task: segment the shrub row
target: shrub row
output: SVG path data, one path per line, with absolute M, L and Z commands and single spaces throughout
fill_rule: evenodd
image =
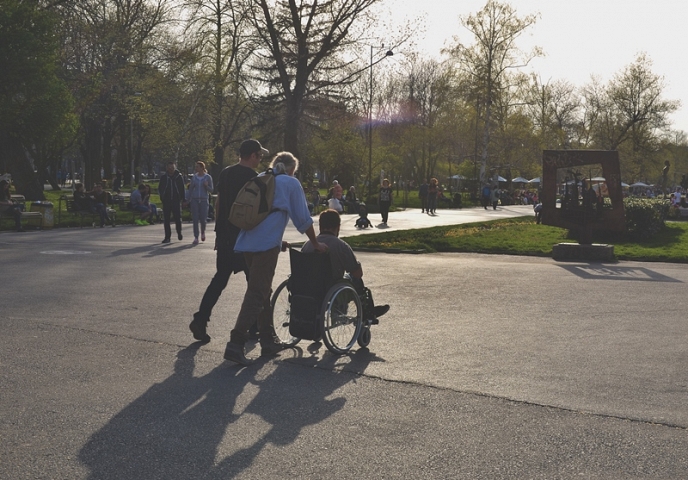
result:
M 627 230 L 630 238 L 635 239 L 647 239 L 652 237 L 664 228 L 666 219 L 669 213 L 670 207 L 669 201 L 665 199 L 649 199 L 633 197 L 628 197 L 624 199 L 624 204 Z

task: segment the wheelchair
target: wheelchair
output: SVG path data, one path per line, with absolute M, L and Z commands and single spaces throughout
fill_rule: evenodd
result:
M 277 287 L 271 299 L 274 329 L 280 340 L 286 345 L 294 346 L 304 339 L 317 341 L 321 339 L 330 352 L 337 354 L 347 353 L 357 342 L 360 347 L 365 348 L 369 345 L 371 338 L 370 326 L 372 325 L 372 303 L 369 290 L 364 287 L 360 294 L 351 278 L 345 277 L 333 282 L 329 253 L 304 253 L 290 248 L 291 275 Z

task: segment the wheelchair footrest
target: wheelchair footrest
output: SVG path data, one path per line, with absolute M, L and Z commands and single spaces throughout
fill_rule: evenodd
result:
M 318 322 L 319 306 L 313 297 L 298 295 L 291 295 L 289 331 L 292 336 L 309 340 L 314 340 L 320 338 L 320 326 Z

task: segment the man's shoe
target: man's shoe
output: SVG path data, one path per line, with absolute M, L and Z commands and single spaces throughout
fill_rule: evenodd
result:
M 207 322 L 205 321 L 195 319 L 190 323 L 189 327 L 193 335 L 194 339 L 207 343 L 211 341 L 211 337 L 207 334 L 206 330 L 207 326 Z
M 197 245 L 199 242 L 198 238 L 196 236 L 192 243 L 193 245 Z
M 378 318 L 382 316 L 388 312 L 391 306 L 387 305 L 379 305 L 374 307 L 373 312 L 376 318 Z
M 267 342 L 261 342 L 261 356 L 271 356 L 276 354 L 288 347 L 281 342 L 269 341 Z
M 232 342 L 228 342 L 224 354 L 224 359 L 231 361 L 244 366 L 249 365 L 253 362 L 246 358 L 243 346 Z
M 162 242 L 163 244 L 170 243 L 170 241 L 171 241 L 169 237 L 165 237 L 163 241 Z
M 179 241 L 183 240 L 183 237 L 181 232 L 178 232 L 178 239 Z

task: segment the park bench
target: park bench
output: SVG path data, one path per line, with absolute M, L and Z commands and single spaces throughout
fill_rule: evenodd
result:
M 79 209 L 75 201 L 73 196 L 62 195 L 60 198 L 58 214 L 58 223 L 60 223 L 61 217 L 61 207 L 62 201 L 65 201 L 67 212 L 79 218 L 79 227 L 83 228 L 83 220 L 85 217 L 89 217 L 93 226 L 100 222 L 100 215 L 97 213 L 90 210 Z M 116 220 L 116 210 L 108 207 L 107 209 L 107 213 L 114 227 Z
M 24 210 L 22 212 L 21 219 L 22 221 L 27 220 L 27 224 L 30 223 L 33 225 L 37 224 L 37 228 L 42 228 L 43 224 L 43 215 L 39 212 L 25 211 L 25 197 L 22 195 L 11 195 L 11 199 L 14 200 L 24 206 Z M 2 221 L 7 220 L 14 222 L 14 217 L 9 213 L 1 212 L 0 215 L 0 230 L 2 226 Z

